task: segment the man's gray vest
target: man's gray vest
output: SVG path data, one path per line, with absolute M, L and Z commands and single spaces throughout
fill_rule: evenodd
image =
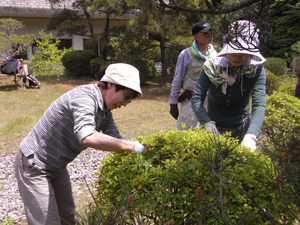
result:
M 192 52 L 192 48 L 190 47 L 185 49 L 187 52 L 189 56 L 190 62 L 187 68 L 183 83 L 183 89 L 186 90 L 194 91 L 200 72 L 205 61 L 201 59 L 195 58 Z

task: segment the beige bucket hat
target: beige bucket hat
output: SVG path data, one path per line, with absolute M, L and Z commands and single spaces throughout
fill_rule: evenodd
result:
M 102 81 L 117 84 L 126 87 L 135 91 L 139 93 L 137 97 L 141 97 L 143 95 L 140 86 L 140 82 L 139 71 L 133 66 L 128 64 L 122 63 L 113 63 L 115 64 L 110 64 L 107 68 L 105 72 L 105 74 L 101 79 L 100 81 Z

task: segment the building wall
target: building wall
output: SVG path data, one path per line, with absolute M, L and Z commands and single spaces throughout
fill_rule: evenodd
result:
M 20 21 L 24 24 L 24 28 L 17 30 L 16 33 L 18 35 L 33 34 L 37 37 L 40 37 L 39 32 L 40 31 L 45 28 L 46 21 L 56 12 L 54 11 L 60 10 L 64 8 L 68 8 L 72 9 L 72 2 L 75 0 L 64 0 L 61 5 L 56 5 L 56 10 L 52 9 L 50 4 L 48 0 L 1 0 L 0 9 L 0 18 L 11 18 Z M 60 37 L 57 36 L 57 32 L 52 31 L 53 38 L 66 39 L 72 39 L 73 50 L 83 50 L 83 39 L 88 37 L 79 36 L 75 36 L 71 37 L 67 35 Z M 99 33 L 103 32 L 105 25 L 105 17 L 102 13 L 102 15 L 92 14 L 93 21 L 94 33 Z M 110 19 L 110 27 L 126 25 L 128 21 L 129 17 L 116 17 Z M 30 47 L 27 54 L 27 58 L 30 59 L 30 56 L 34 53 L 34 49 Z M 85 24 L 88 29 L 88 23 L 85 20 Z

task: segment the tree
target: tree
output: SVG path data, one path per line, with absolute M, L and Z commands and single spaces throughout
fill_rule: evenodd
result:
M 101 0 L 77 0 L 73 2 L 73 9 L 65 9 L 61 11 L 54 14 L 47 22 L 46 26 L 46 30 L 49 31 L 58 30 L 58 36 L 61 36 L 67 34 L 71 36 L 74 35 L 85 36 L 90 37 L 90 42 L 93 46 L 95 55 L 99 57 L 98 52 L 98 44 L 100 40 L 102 45 L 101 52 L 101 58 L 107 60 L 109 39 L 111 35 L 110 32 L 110 18 L 113 14 L 118 15 L 123 15 L 126 11 L 126 7 L 122 7 L 117 1 Z M 92 14 L 96 12 L 105 15 L 105 27 L 103 33 L 95 33 L 92 20 Z M 53 8 L 54 7 L 64 1 L 62 0 L 49 0 Z M 88 27 L 87 31 L 83 22 L 83 18 L 87 19 Z
M 33 69 L 34 75 L 42 76 L 45 75 L 62 75 L 63 73 L 64 68 L 62 65 L 62 56 L 66 53 L 70 51 L 72 51 L 72 49 L 67 49 L 59 50 L 58 47 L 60 40 L 56 39 L 53 43 L 53 40 L 52 33 L 48 34 L 43 30 L 41 30 L 38 34 L 42 37 L 39 39 L 35 39 L 35 41 L 40 49 L 40 50 L 36 52 L 36 54 L 31 57 L 32 61 L 33 62 L 27 62 L 31 67 Z
M 57 37 L 62 36 L 66 34 L 70 36 L 77 35 L 90 37 L 93 41 L 93 46 L 94 52 L 98 57 L 97 39 L 95 35 L 91 17 L 91 15 L 88 9 L 90 8 L 92 1 L 88 0 L 75 0 L 72 5 L 73 9 L 65 9 L 58 11 L 47 21 L 46 26 L 46 31 L 50 31 L 57 30 L 58 32 Z M 49 0 L 53 8 L 60 4 L 64 0 Z M 88 24 L 89 30 L 89 34 L 83 23 L 83 18 L 86 18 Z
M 23 28 L 24 26 L 22 22 L 10 18 L 8 19 L 0 19 L 0 53 L 4 54 L 3 56 L 7 57 L 7 58 L 16 56 L 18 54 L 22 51 L 25 51 L 27 47 L 31 45 L 32 44 L 35 37 L 33 34 L 28 34 L 19 36 L 15 34 L 15 31 Z

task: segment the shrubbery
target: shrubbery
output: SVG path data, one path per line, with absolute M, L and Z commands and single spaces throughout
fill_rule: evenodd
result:
M 91 74 L 94 75 L 97 80 L 100 80 L 103 76 L 105 73 L 105 71 L 108 65 L 110 64 L 106 62 L 106 61 L 101 58 L 95 58 L 90 61 Z
M 280 79 L 275 75 L 267 69 L 265 69 L 266 75 L 266 93 L 267 95 L 271 95 L 273 92 L 278 90 L 280 86 Z
M 281 198 L 287 209 L 289 209 L 292 215 L 299 220 L 300 192 L 300 177 L 299 173 L 300 169 L 300 114 L 299 116 L 300 101 L 296 97 L 279 92 L 267 97 L 266 114 L 262 129 L 262 133 L 264 137 L 261 142 L 265 153 L 272 159 L 276 170 L 276 183 L 279 190 Z M 297 209 L 293 208 L 295 204 L 298 208 Z
M 286 94 L 293 96 L 295 96 L 295 90 L 296 86 L 294 85 L 289 85 L 291 86 L 287 86 L 281 89 L 280 92 Z
M 62 65 L 62 58 L 67 52 L 71 52 L 73 50 L 71 49 L 67 49 L 59 50 L 58 47 L 60 41 L 59 39 L 55 39 L 54 43 L 53 40 L 52 33 L 47 34 L 44 30 L 40 30 L 39 35 L 42 37 L 38 39 L 35 39 L 36 43 L 40 50 L 38 50 L 35 54 L 31 56 L 32 61 L 26 61 L 32 70 L 34 75 L 36 76 L 53 75 L 62 75 L 64 69 Z
M 270 96 L 267 96 L 267 101 L 265 117 L 264 122 L 262 128 L 262 134 L 266 137 L 265 146 L 268 142 L 268 147 L 274 148 L 278 151 L 284 151 L 289 144 L 290 139 L 293 137 L 300 140 L 300 115 L 299 113 L 300 103 L 299 99 L 295 97 L 281 92 L 277 92 Z M 298 130 L 298 132 L 293 132 L 294 130 Z
M 146 83 L 147 81 L 151 81 L 154 77 L 156 73 L 156 69 L 153 60 L 141 59 L 133 59 L 128 61 L 128 64 L 130 64 L 137 68 L 139 70 L 140 78 L 141 83 Z
M 269 57 L 265 63 L 264 62 L 264 67 L 273 73 L 278 76 L 284 75 L 286 71 L 287 67 L 287 64 L 285 60 L 280 58 L 275 58 Z
M 95 54 L 89 51 L 81 50 L 76 50 L 67 53 L 63 55 L 62 60 L 63 66 L 65 67 L 65 71 L 66 75 L 74 76 L 75 77 L 79 77 L 85 75 L 91 75 L 90 65 L 90 61 L 95 58 Z
M 147 153 L 141 154 L 116 153 L 106 158 L 99 171 L 98 192 L 95 201 L 99 207 L 94 207 L 90 214 L 90 218 L 117 218 L 111 216 L 111 212 L 120 212 L 120 202 L 123 207 L 123 214 L 117 216 L 118 224 L 177 224 L 268 224 L 280 221 L 284 222 L 293 220 L 289 212 L 280 199 L 280 195 L 276 185 L 276 174 L 270 159 L 259 151 L 253 152 L 237 144 L 237 140 L 220 135 L 217 140 L 203 129 L 198 129 L 185 131 L 172 131 L 161 134 L 140 137 L 139 139 L 147 148 Z M 98 214 L 100 206 L 104 215 Z M 107 224 L 116 224 L 108 222 Z

